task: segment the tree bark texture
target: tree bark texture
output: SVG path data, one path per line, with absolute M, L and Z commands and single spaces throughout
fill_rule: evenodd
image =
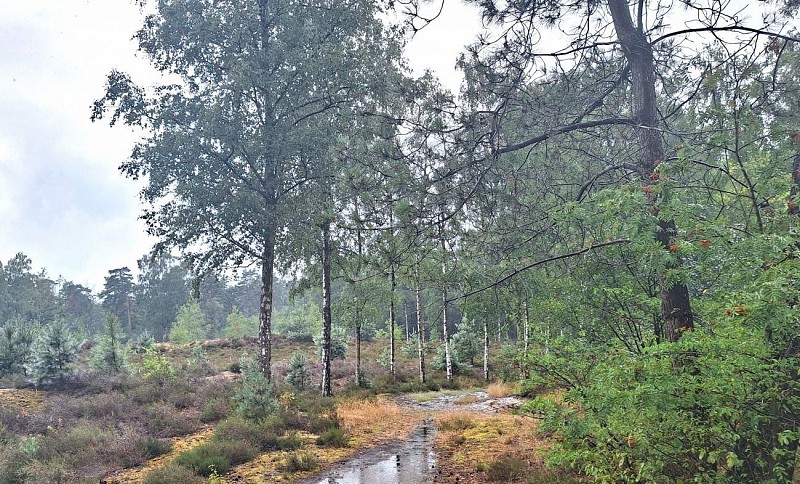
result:
M 332 396 L 331 375 L 331 329 L 332 325 L 331 310 L 331 260 L 332 250 L 330 236 L 330 223 L 326 221 L 322 227 L 322 273 L 323 295 L 323 303 L 322 307 L 323 319 L 322 350 L 322 397 Z
M 637 134 L 640 151 L 639 168 L 640 178 L 645 185 L 651 183 L 649 177 L 664 158 L 664 150 L 660 132 L 660 120 L 658 112 L 655 85 L 655 68 L 652 47 L 641 25 L 637 27 L 634 23 L 626 0 L 608 0 L 609 7 L 616 33 L 630 68 L 633 94 L 633 105 L 634 119 L 638 123 Z M 677 267 L 677 263 L 663 268 L 658 277 L 662 310 L 662 333 L 668 342 L 676 342 L 684 332 L 693 329 L 693 318 L 687 286 L 683 283 L 670 284 L 666 279 L 665 274 L 669 269 Z M 668 251 L 671 240 L 676 234 L 675 220 L 659 220 L 655 239 Z M 651 203 L 655 202 L 655 198 L 651 198 Z
M 261 287 L 259 319 L 259 332 L 258 339 L 259 357 L 258 355 L 259 369 L 269 382 L 271 380 L 271 321 L 273 301 L 274 250 L 274 244 L 275 236 L 274 231 L 271 227 L 267 227 L 262 256 Z
M 415 299 L 416 309 L 417 331 L 417 339 L 420 382 L 424 383 L 426 378 L 425 372 L 424 343 L 423 309 L 421 295 L 421 288 L 419 270 L 419 262 L 415 266 Z

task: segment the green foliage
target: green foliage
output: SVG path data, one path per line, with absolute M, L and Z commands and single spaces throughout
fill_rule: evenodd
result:
M 348 347 L 348 334 L 346 329 L 339 327 L 333 327 L 331 331 L 331 342 L 330 353 L 331 360 L 346 359 Z M 317 348 L 318 355 L 322 356 L 322 338 L 321 333 L 314 336 L 313 340 Z
M 290 305 L 274 313 L 274 328 L 275 332 L 289 339 L 300 341 L 313 341 L 316 335 L 320 334 L 322 327 L 322 315 L 318 303 L 309 296 L 308 298 L 297 299 Z
M 199 476 L 188 468 L 173 462 L 165 466 L 148 473 L 143 480 L 143 484 L 206 484 L 208 480 Z
M 241 385 L 235 392 L 234 400 L 237 404 L 237 411 L 246 418 L 253 420 L 259 420 L 279 413 L 281 409 L 279 402 L 273 392 L 272 386 L 261 372 L 255 359 L 243 354 L 240 360 L 242 379 Z
M 27 325 L 18 322 L 16 323 L 9 323 L 0 329 L 0 377 L 10 374 L 17 374 L 25 371 L 25 363 L 30 356 L 31 346 L 34 339 L 34 334 L 32 328 Z
M 140 373 L 143 379 L 148 380 L 152 380 L 162 385 L 175 378 L 175 371 L 168 359 L 152 347 L 147 349 L 141 359 L 140 368 Z
M 328 429 L 321 433 L 317 440 L 318 445 L 329 447 L 347 447 L 349 444 L 349 438 L 346 432 L 342 428 L 334 427 Z
M 436 354 L 430 363 L 430 367 L 435 370 L 442 371 L 446 371 L 446 349 L 444 344 L 440 344 L 437 348 Z M 451 355 L 451 367 L 454 374 L 459 374 L 467 371 L 466 365 L 461 361 L 460 356 L 456 349 L 451 343 L 450 351 Z
M 518 457 L 506 457 L 489 463 L 485 470 L 486 478 L 491 482 L 505 482 L 516 481 L 525 476 L 527 472 L 527 468 L 524 460 Z
M 155 340 L 152 334 L 145 330 L 129 341 L 129 346 L 132 351 L 137 354 L 143 354 L 148 349 L 152 348 L 155 343 Z
M 259 321 L 257 316 L 246 316 L 240 313 L 238 307 L 234 306 L 231 312 L 226 316 L 226 327 L 224 333 L 225 337 L 237 338 L 241 338 L 245 336 L 252 336 L 258 334 L 259 328 Z
M 192 298 L 179 309 L 176 320 L 173 324 L 169 334 L 169 341 L 176 344 L 185 344 L 196 341 L 201 341 L 206 339 L 208 332 L 208 328 L 206 324 L 198 301 Z
M 315 456 L 309 452 L 296 452 L 288 455 L 280 467 L 281 470 L 288 473 L 311 471 L 315 470 L 319 465 Z
M 116 373 L 127 371 L 128 367 L 128 357 L 126 349 L 120 342 L 122 334 L 118 318 L 109 312 L 107 317 L 106 326 L 106 332 L 100 338 L 98 343 L 92 350 L 90 361 L 92 369 L 103 372 Z
M 285 382 L 299 390 L 303 390 L 310 382 L 310 374 L 306 367 L 307 363 L 307 359 L 304 353 L 298 351 L 298 352 L 293 353 L 289 361 L 289 370 L 285 378 Z
M 30 381 L 36 385 L 48 385 L 61 380 L 72 372 L 71 364 L 77 359 L 77 344 L 72 334 L 60 320 L 41 329 L 40 333 L 36 338 L 31 348 L 31 358 L 25 365 L 25 371 Z

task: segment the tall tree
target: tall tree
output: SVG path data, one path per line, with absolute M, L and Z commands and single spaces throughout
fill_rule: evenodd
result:
M 133 300 L 135 287 L 132 274 L 128 266 L 110 270 L 105 278 L 104 289 L 100 292 L 99 296 L 102 301 L 102 307 L 117 318 L 126 325 L 129 335 L 132 331 L 133 325 Z
M 261 266 L 259 361 L 261 372 L 271 378 L 273 279 L 276 251 L 294 239 L 285 232 L 288 223 L 314 195 L 303 190 L 313 178 L 313 159 L 305 156 L 307 143 L 319 141 L 317 117 L 330 121 L 338 111 L 370 96 L 400 54 L 399 45 L 377 18 L 376 4 L 368 0 L 326 0 L 310 3 L 293 0 L 155 1 L 156 12 L 148 17 L 138 34 L 139 48 L 161 72 L 181 81 L 147 90 L 136 85 L 128 75 L 115 71 L 109 75 L 104 97 L 95 103 L 92 118 L 98 120 L 110 112 L 110 121 L 143 127 L 150 135 L 134 149 L 121 171 L 132 178 L 149 177 L 141 196 L 152 207 L 143 214 L 150 232 L 161 239 L 157 248 L 178 247 L 201 273 L 254 262 Z

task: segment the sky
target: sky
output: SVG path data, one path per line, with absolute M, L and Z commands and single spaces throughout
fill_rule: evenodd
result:
M 102 95 L 106 75 L 114 67 L 133 74 L 134 78 L 154 79 L 146 61 L 138 55 L 132 38 L 143 18 L 132 0 L 0 0 L 0 189 L 0 260 L 4 263 L 21 251 L 31 258 L 36 272 L 45 268 L 52 279 L 61 277 L 99 291 L 109 269 L 127 266 L 136 271 L 136 261 L 149 251 L 155 240 L 147 236 L 143 222 L 137 219 L 143 208 L 137 195 L 143 185 L 120 174 L 117 167 L 126 159 L 138 136 L 125 126 L 110 127 L 104 122 L 93 123 L 89 120 L 91 103 Z M 480 23 L 476 9 L 449 0 L 440 18 L 417 34 L 406 51 L 414 70 L 433 69 L 448 87 L 455 88 L 460 80 L 453 67 L 460 51 L 478 34 Z

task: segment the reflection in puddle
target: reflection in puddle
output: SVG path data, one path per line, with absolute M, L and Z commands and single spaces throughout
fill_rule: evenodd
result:
M 348 462 L 309 481 L 320 484 L 419 484 L 433 481 L 434 470 L 436 462 L 433 444 L 435 429 L 432 422 L 426 422 L 414 431 L 408 440 L 391 447 L 361 457 Z

